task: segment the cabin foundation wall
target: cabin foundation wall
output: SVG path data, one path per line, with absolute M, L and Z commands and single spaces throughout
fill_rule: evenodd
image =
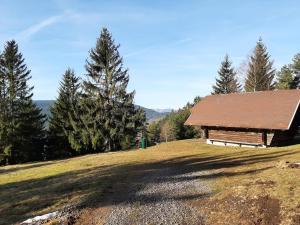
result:
M 220 146 L 233 147 L 238 147 L 255 148 L 265 148 L 268 146 L 264 145 L 258 145 L 247 143 L 236 143 L 228 141 L 215 140 L 207 139 L 206 138 L 206 143 L 208 144 Z

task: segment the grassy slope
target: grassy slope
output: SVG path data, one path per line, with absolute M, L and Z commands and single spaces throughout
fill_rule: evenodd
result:
M 201 178 L 210 179 L 215 190 L 215 195 L 210 198 L 214 200 L 223 199 L 227 196 L 245 196 L 252 199 L 261 194 L 267 194 L 279 200 L 283 217 L 287 222 L 300 207 L 300 196 L 296 194 L 300 192 L 300 169 L 283 169 L 276 167 L 278 161 L 284 160 L 300 162 L 300 145 L 279 148 L 261 149 L 241 149 L 220 147 L 203 144 L 196 140 L 186 140 L 163 144 L 149 148 L 143 151 L 139 150 L 91 155 L 69 159 L 4 167 L 0 168 L 0 224 L 8 224 L 21 221 L 27 218 L 59 209 L 67 204 L 74 204 L 89 205 L 100 201 L 112 191 L 117 183 L 135 185 L 134 174 L 145 172 L 171 165 L 186 168 L 186 171 L 211 170 L 213 174 Z M 218 219 L 222 219 L 221 213 L 224 209 L 219 205 L 212 206 L 219 209 Z M 214 221 L 213 215 L 210 221 Z

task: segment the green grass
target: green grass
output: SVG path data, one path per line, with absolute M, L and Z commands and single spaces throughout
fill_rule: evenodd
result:
M 263 149 L 228 148 L 203 144 L 197 140 L 186 140 L 166 143 L 143 150 L 136 150 L 120 152 L 88 155 L 69 159 L 2 167 L 0 169 L 0 224 L 9 224 L 19 222 L 31 217 L 60 209 L 67 205 L 77 205 L 88 206 L 103 202 L 111 192 L 116 191 L 119 184 L 123 184 L 129 187 L 136 184 L 136 176 L 145 173 L 171 166 L 183 168 L 187 171 L 212 170 L 213 174 L 206 177 L 211 183 L 216 193 L 212 198 L 220 198 L 229 194 L 238 194 L 257 195 L 264 191 L 281 201 L 283 210 L 288 213 L 292 212 L 300 202 L 300 196 L 296 193 L 300 193 L 300 169 L 282 169 L 275 166 L 280 161 L 300 162 L 300 144 L 287 147 Z M 254 184 L 256 180 L 265 181 L 272 181 L 276 184 L 269 188 Z M 251 193 L 247 192 L 249 185 L 252 185 Z

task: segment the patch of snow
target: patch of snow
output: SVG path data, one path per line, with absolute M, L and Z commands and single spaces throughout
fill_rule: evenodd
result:
M 37 216 L 33 218 L 29 219 L 28 219 L 21 223 L 22 224 L 30 224 L 40 221 L 50 219 L 56 217 L 58 215 L 58 211 L 57 211 L 50 213 L 42 215 L 43 216 Z

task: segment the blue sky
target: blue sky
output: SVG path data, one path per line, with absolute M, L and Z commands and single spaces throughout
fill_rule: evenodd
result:
M 247 59 L 260 35 L 267 46 L 276 68 L 291 62 L 293 55 L 300 51 L 300 32 L 299 28 L 300 20 L 299 13 L 300 1 L 261 1 L 257 0 L 247 1 L 230 0 L 224 1 L 211 0 L 179 1 L 152 1 L 74 0 L 52 0 L 47 1 L 19 0 L 0 0 L 0 41 L 2 48 L 6 40 L 14 39 L 18 42 L 27 64 L 32 71 L 32 78 L 31 83 L 35 85 L 34 94 L 34 99 L 54 99 L 57 95 L 57 89 L 63 72 L 69 67 L 73 68 L 77 74 L 83 77 L 85 60 L 88 56 L 88 51 L 93 47 L 102 27 L 108 27 L 117 43 L 121 43 L 120 52 L 124 59 L 124 65 L 129 68 L 130 76 L 129 90 L 136 90 L 135 102 L 146 107 L 155 108 L 179 108 L 198 95 L 204 96 L 209 94 L 221 61 L 227 52 L 231 58 L 236 68 Z

